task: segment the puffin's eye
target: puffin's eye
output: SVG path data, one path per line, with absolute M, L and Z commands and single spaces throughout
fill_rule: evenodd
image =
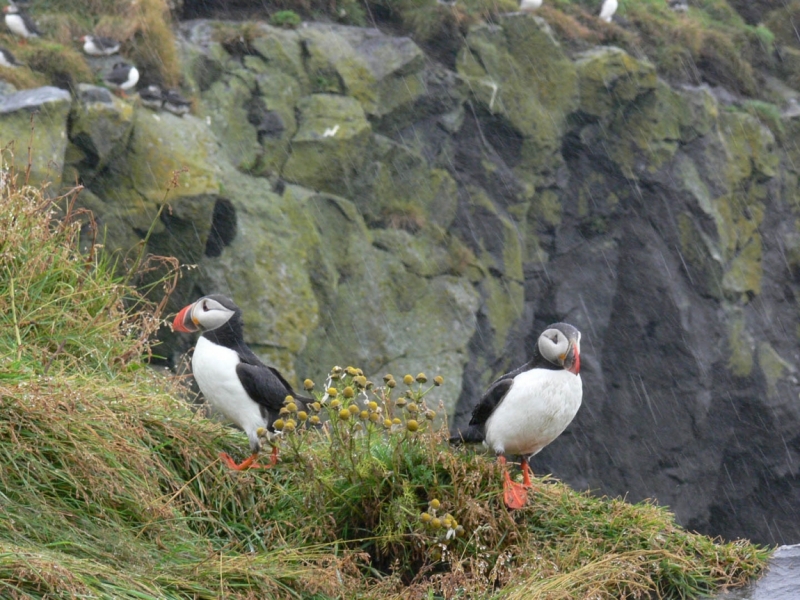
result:
M 204 311 L 208 311 L 208 307 L 207 302 L 204 302 L 202 306 L 202 307 Z

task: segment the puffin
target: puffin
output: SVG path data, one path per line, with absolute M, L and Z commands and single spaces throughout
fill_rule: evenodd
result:
M 244 342 L 242 311 L 233 301 L 224 295 L 212 294 L 200 298 L 179 311 L 173 321 L 174 331 L 189 333 L 201 330 L 192 358 L 192 372 L 204 396 L 213 407 L 247 434 L 252 454 L 238 465 L 227 453 L 220 454 L 220 458 L 231 469 L 239 471 L 251 468 L 269 468 L 277 464 L 278 448 L 274 445 L 268 466 L 255 463 L 261 448 L 259 432 L 262 428 L 274 433 L 273 424 L 276 420 L 287 396 L 291 396 L 302 410 L 312 399 L 298 396 L 288 382 L 277 369 L 264 364 Z
M 10 51 L 4 48 L 0 47 L 0 66 L 13 68 L 22 65 Z
M 521 0 L 519 10 L 523 12 L 531 12 L 536 10 L 542 6 L 544 0 Z
M 669 0 L 668 3 L 670 8 L 675 12 L 686 13 L 689 9 L 688 0 Z
M 599 17 L 602 20 L 610 23 L 618 7 L 618 0 L 604 0 L 601 9 Z
M 21 37 L 25 40 L 31 37 L 37 37 L 42 34 L 31 17 L 14 4 L 2 8 L 5 15 L 5 23 L 11 32 Z
M 119 62 L 114 64 L 111 71 L 105 76 L 104 80 L 112 87 L 119 91 L 121 95 L 125 95 L 125 91 L 135 86 L 139 78 L 139 73 L 136 67 L 123 62 Z
M 549 325 L 538 338 L 529 361 L 516 369 L 498 378 L 488 387 L 475 408 L 468 429 L 451 438 L 452 443 L 481 441 L 495 453 L 503 468 L 504 502 L 510 509 L 522 508 L 527 502 L 527 489 L 531 487 L 529 459 L 557 438 L 575 417 L 582 402 L 582 384 L 580 374 L 580 345 L 581 333 L 572 325 L 560 322 Z M 512 481 L 505 466 L 507 454 L 522 456 L 523 484 Z
M 188 113 L 191 105 L 191 101 L 182 96 L 178 90 L 170 89 L 163 95 L 163 106 L 165 110 L 177 115 L 183 115 Z
M 85 35 L 78 39 L 83 43 L 82 49 L 87 55 L 96 56 L 109 56 L 118 53 L 121 45 L 119 41 L 109 37 L 89 35 Z
M 163 102 L 163 94 L 161 88 L 155 85 L 149 85 L 147 88 L 139 90 L 138 92 L 142 105 L 153 110 L 158 110 L 162 108 Z

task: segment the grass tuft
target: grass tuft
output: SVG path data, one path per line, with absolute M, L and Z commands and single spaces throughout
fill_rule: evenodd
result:
M 287 399 L 282 420 L 280 463 L 273 469 L 231 472 L 217 459 L 220 451 L 239 456 L 248 451 L 245 436 L 209 419 L 185 402 L 182 382 L 145 367 L 152 335 L 161 322 L 160 308 L 173 283 L 171 267 L 139 254 L 129 262 L 134 274 L 127 275 L 92 242 L 92 218 L 71 208 L 78 189 L 54 200 L 4 170 L 0 198 L 0 452 L 0 596 L 25 598 L 78 597 L 137 599 L 478 597 L 545 598 L 690 597 L 743 583 L 762 569 L 769 551 L 744 541 L 727 543 L 684 531 L 664 508 L 580 494 L 549 478 L 536 479 L 528 507 L 511 513 L 503 505 L 499 465 L 482 453 L 448 446 L 436 394 L 443 381 L 432 374 L 386 376 L 381 383 L 369 382 L 359 369 L 334 367 L 319 387 L 309 379 L 303 386 L 316 402 L 307 411 Z M 138 277 L 139 270 L 159 267 L 165 274 Z M 129 284 L 139 280 L 156 282 L 139 291 Z

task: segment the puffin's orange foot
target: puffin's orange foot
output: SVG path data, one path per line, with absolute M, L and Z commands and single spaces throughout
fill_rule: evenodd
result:
M 273 446 L 268 465 L 262 465 L 255 462 L 258 456 L 258 452 L 253 454 L 242 462 L 243 463 L 238 464 L 226 453 L 220 453 L 220 458 L 227 466 L 233 470 L 241 471 L 249 469 L 258 468 L 267 469 L 276 466 L 278 459 L 278 446 Z
M 523 483 L 522 485 L 526 488 L 532 488 L 532 483 L 530 477 L 533 474 L 529 466 L 527 459 L 523 456 L 522 465 Z
M 527 489 L 525 485 L 512 481 L 508 473 L 504 472 L 504 500 L 507 507 L 511 509 L 519 509 L 524 507 L 527 502 Z
M 262 467 L 265 468 L 270 468 L 276 466 L 278 461 L 278 448 L 277 446 L 273 446 L 272 451 L 270 455 L 270 463 L 268 466 Z
M 238 464 L 226 453 L 220 453 L 220 458 L 231 470 L 242 471 L 251 468 L 264 468 L 255 462 L 257 458 L 258 454 L 256 453 L 245 459 L 242 463 Z

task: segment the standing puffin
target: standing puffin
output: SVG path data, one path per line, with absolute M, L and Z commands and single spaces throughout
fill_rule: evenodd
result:
M 125 91 L 135 86 L 139 79 L 139 71 L 135 66 L 127 64 L 123 62 L 119 62 L 114 64 L 111 72 L 106 75 L 105 80 L 109 85 L 119 91 L 121 95 L 125 96 Z
M 87 55 L 96 56 L 109 56 L 119 52 L 121 45 L 119 41 L 109 37 L 90 35 L 85 35 L 78 39 L 83 43 L 82 49 Z
M 548 326 L 538 338 L 531 361 L 500 377 L 489 386 L 474 410 L 467 430 L 460 435 L 452 438 L 453 442 L 482 442 L 496 453 L 501 464 L 505 465 L 505 454 L 522 456 L 523 484 L 513 482 L 504 467 L 504 501 L 509 508 L 522 508 L 527 501 L 527 490 L 531 485 L 528 459 L 556 439 L 572 421 L 582 402 L 582 384 L 580 376 L 580 333 L 574 326 L 564 323 L 555 323 Z
M 602 20 L 610 23 L 618 7 L 618 0 L 604 0 L 599 17 Z
M 258 431 L 263 428 L 273 431 L 272 425 L 277 418 L 287 396 L 292 395 L 299 406 L 312 400 L 296 396 L 292 387 L 277 369 L 265 365 L 244 342 L 242 312 L 228 297 L 215 294 L 202 297 L 179 312 L 173 322 L 173 330 L 181 332 L 203 331 L 197 342 L 192 359 L 192 371 L 202 393 L 212 406 L 246 433 L 250 442 L 251 456 L 238 465 L 228 454 L 223 453 L 219 456 L 231 469 L 240 470 L 264 466 L 255 463 L 261 447 Z M 270 467 L 276 464 L 278 451 L 276 445 L 272 451 Z
M 21 37 L 25 40 L 30 37 L 38 37 L 41 33 L 31 17 L 16 6 L 12 4 L 3 8 L 5 24 L 13 33 Z

